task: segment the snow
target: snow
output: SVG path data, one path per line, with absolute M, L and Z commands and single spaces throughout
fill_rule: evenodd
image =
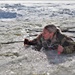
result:
M 23 38 L 33 39 L 42 31 L 43 27 L 47 25 L 48 24 L 55 24 L 56 26 L 60 26 L 61 29 L 65 29 L 67 28 L 74 27 L 74 28 L 69 30 L 71 31 L 75 31 L 75 7 L 75 3 L 31 3 L 28 5 L 25 3 L 11 3 L 13 4 L 7 3 L 1 3 L 0 6 L 0 12 L 1 14 L 0 19 L 0 75 L 75 75 L 75 53 L 71 54 L 64 54 L 58 55 L 57 51 L 54 50 L 50 51 L 46 51 L 42 50 L 39 52 L 40 51 L 35 51 L 32 46 L 26 47 L 24 47 L 23 42 L 14 43 L 6 44 L 1 44 L 2 43 L 10 42 L 15 41 L 22 41 L 25 39 Z M 65 32 L 63 33 L 67 35 L 67 36 L 71 36 L 71 37 L 75 35 L 75 33 Z M 15 12 L 15 16 L 14 18 L 14 14 Z M 9 16 L 7 15 L 5 14 L 9 14 Z M 74 39 L 75 41 L 75 38 L 73 38 Z M 1 13 L 2 12 L 4 13 Z M 2 16 L 3 15 L 5 16 Z

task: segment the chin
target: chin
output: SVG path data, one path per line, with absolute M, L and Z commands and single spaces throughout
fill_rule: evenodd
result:
M 48 40 L 48 38 L 43 38 L 46 40 Z

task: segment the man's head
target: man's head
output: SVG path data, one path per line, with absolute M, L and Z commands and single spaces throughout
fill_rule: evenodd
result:
M 52 25 L 48 25 L 44 27 L 42 35 L 44 38 L 44 39 L 48 40 L 46 39 L 51 39 L 56 32 L 57 31 L 57 27 L 55 25 L 51 24 Z

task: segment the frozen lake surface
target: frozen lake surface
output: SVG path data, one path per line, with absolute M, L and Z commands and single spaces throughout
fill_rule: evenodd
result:
M 55 24 L 55 25 L 60 27 L 63 30 L 69 28 L 69 32 L 65 32 L 63 33 L 71 37 L 75 37 L 75 8 L 75 3 L 41 3 L 32 3 L 28 4 L 24 3 L 14 3 L 16 4 L 1 3 L 0 5 L 0 75 L 75 75 L 75 53 L 66 55 L 58 55 L 56 51 L 42 51 L 40 52 L 33 50 L 32 46 L 25 48 L 22 41 L 25 39 L 23 38 L 33 39 L 42 31 L 43 27 L 47 25 L 48 24 Z M 2 44 L 1 43 L 14 42 L 16 41 L 20 41 L 18 43 Z M 73 31 L 74 31 L 74 32 L 70 32 Z M 74 39 L 75 41 L 75 38 L 73 38 Z

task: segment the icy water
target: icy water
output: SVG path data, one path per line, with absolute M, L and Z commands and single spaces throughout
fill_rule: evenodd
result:
M 24 47 L 23 42 L 24 38 L 33 39 L 42 31 L 43 27 L 47 25 L 48 24 L 55 24 L 55 25 L 60 27 L 62 30 L 65 29 L 70 28 L 69 31 L 74 31 L 74 32 L 63 32 L 67 35 L 73 37 L 75 37 L 75 8 L 75 3 L 41 3 L 32 3 L 28 4 L 24 3 L 12 4 L 8 4 L 2 3 L 4 4 L 0 4 L 0 71 L 0 75 L 68 75 L 75 75 L 75 54 L 65 55 L 58 55 L 57 52 L 53 51 L 46 51 L 48 52 L 42 51 L 41 52 L 35 51 L 33 50 L 32 46 L 27 48 Z M 9 42 L 9 44 L 1 44 L 2 43 L 6 43 Z M 10 43 L 13 42 L 15 43 Z
M 59 3 L 61 4 L 57 3 L 36 3 L 24 4 L 26 3 L 20 4 L 21 3 L 17 4 L 0 4 L 0 42 L 16 41 L 20 41 L 23 40 L 24 37 L 27 37 L 37 35 L 37 33 L 39 33 L 45 25 L 50 24 L 56 24 L 54 25 L 59 26 L 63 28 L 68 26 L 69 27 L 75 27 L 75 3 Z

